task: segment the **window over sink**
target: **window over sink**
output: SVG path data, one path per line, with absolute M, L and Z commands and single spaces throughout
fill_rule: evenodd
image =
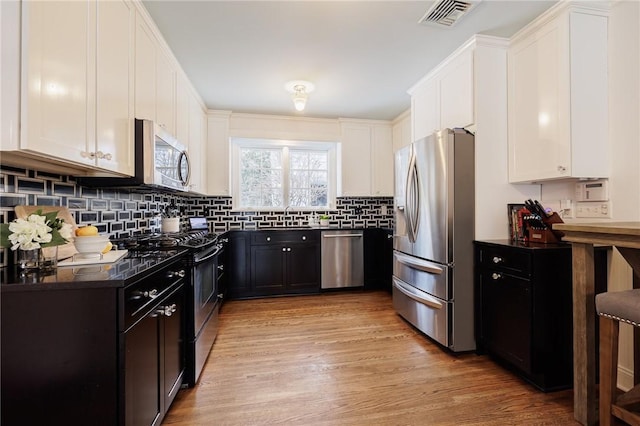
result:
M 279 140 L 266 139 L 231 138 L 232 160 L 233 204 L 235 210 L 277 210 L 291 208 L 298 210 L 326 210 L 335 204 L 337 173 L 336 159 L 337 143 L 333 142 Z

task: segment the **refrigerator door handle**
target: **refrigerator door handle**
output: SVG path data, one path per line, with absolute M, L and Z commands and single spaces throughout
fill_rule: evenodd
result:
M 417 234 L 417 220 L 419 216 L 419 203 L 420 205 L 419 194 L 417 188 L 417 169 L 415 153 L 412 152 L 411 158 L 409 164 L 406 185 L 406 196 L 407 210 L 405 211 L 408 227 L 408 234 L 410 242 L 415 243 Z
M 443 304 L 439 300 L 433 297 L 426 294 L 419 294 L 413 289 L 409 286 L 401 282 L 401 281 L 394 277 L 393 279 L 394 287 L 402 293 L 408 297 L 420 303 L 435 309 L 443 309 Z
M 444 272 L 443 268 L 433 263 L 415 258 L 410 256 L 405 255 L 395 252 L 394 256 L 397 260 L 397 261 L 414 269 L 420 270 L 428 273 L 440 275 Z

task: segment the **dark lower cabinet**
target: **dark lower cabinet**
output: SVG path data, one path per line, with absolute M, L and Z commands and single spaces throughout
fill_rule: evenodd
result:
M 155 310 L 149 313 L 125 333 L 125 354 L 124 358 L 125 370 L 125 425 L 143 426 L 158 424 L 167 411 L 180 388 L 185 367 L 185 351 L 183 313 L 185 296 L 184 287 L 180 286 Z
M 383 289 L 391 292 L 393 260 L 393 231 L 390 229 L 376 228 L 369 228 L 364 230 L 364 280 L 365 278 L 364 289 L 373 290 Z
M 573 382 L 572 327 L 572 269 L 571 246 L 567 244 L 525 244 L 506 241 L 475 241 L 476 339 L 478 352 L 488 354 L 543 391 L 550 391 L 572 387 Z M 596 262 L 596 287 L 598 292 L 603 291 L 606 284 L 606 247 L 595 250 Z
M 252 294 L 256 296 L 307 293 L 318 292 L 320 288 L 320 245 L 317 231 L 287 231 L 265 232 L 259 231 L 252 234 L 250 250 L 250 279 Z
M 250 232 L 238 231 L 230 231 L 225 233 L 223 237 L 228 239 L 225 248 L 225 266 L 226 270 L 224 282 L 224 299 L 237 299 L 250 296 L 251 290 L 249 279 L 249 242 Z
M 320 292 L 321 272 L 320 229 L 300 230 L 283 230 L 262 231 L 230 231 L 221 236 L 228 239 L 225 249 L 226 262 L 225 285 L 225 294 L 231 299 L 310 293 Z M 368 228 L 364 230 L 364 266 L 365 290 L 384 289 L 390 292 L 393 261 L 393 250 L 392 229 Z
M 185 294 L 184 283 L 177 283 L 166 293 L 139 307 L 146 312 L 130 324 L 124 325 L 133 315 L 127 315 L 121 308 L 126 296 L 126 288 L 113 286 L 74 289 L 72 283 L 66 287 L 51 285 L 51 289 L 20 287 L 16 290 L 4 286 L 0 299 L 1 389 L 0 425 L 63 425 L 67 426 L 104 425 L 146 426 L 159 424 L 181 386 L 185 367 Z M 168 268 L 164 268 L 148 279 L 152 281 L 165 275 Z
M 2 317 L 0 324 L 1 348 L 1 395 L 0 422 L 3 426 L 20 425 L 85 425 L 89 424 L 111 426 L 120 424 L 118 413 L 118 385 L 119 377 L 117 343 L 117 288 L 101 288 L 97 289 L 36 291 L 3 291 L 0 298 Z
M 160 384 L 160 362 L 158 354 L 158 349 L 160 345 L 160 317 L 148 316 L 144 318 L 125 334 L 125 345 L 126 349 L 125 360 L 125 369 L 127 373 L 125 377 L 125 425 L 152 425 L 158 420 L 161 414 L 161 400 L 159 396 Z

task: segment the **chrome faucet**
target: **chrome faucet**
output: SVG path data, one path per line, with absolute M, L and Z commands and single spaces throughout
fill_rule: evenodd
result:
M 289 205 L 285 207 L 284 212 L 284 227 L 289 226 L 287 222 L 287 218 L 288 212 L 291 208 L 293 206 Z

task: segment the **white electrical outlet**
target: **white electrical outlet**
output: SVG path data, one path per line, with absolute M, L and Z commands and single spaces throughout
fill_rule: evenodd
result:
M 611 218 L 611 208 L 610 201 L 596 201 L 592 202 L 576 202 L 576 218 Z
M 563 199 L 561 200 L 560 201 L 560 207 L 559 212 L 558 212 L 562 219 L 563 218 L 573 218 L 574 214 L 573 202 L 569 199 Z

